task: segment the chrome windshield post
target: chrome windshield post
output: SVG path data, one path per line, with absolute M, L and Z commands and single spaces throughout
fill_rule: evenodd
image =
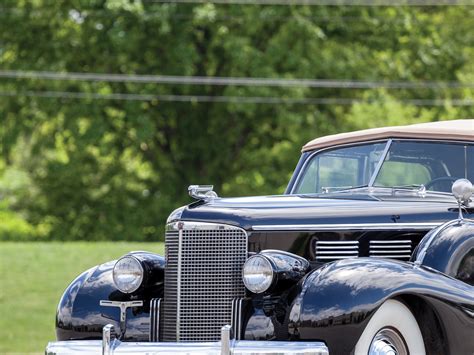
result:
M 368 187 L 372 187 L 379 173 L 386 158 L 391 145 L 393 140 L 389 139 L 386 144 L 381 156 L 369 181 L 368 186 Z

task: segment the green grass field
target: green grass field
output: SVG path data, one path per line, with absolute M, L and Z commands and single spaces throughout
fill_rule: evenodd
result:
M 146 250 L 163 254 L 163 243 L 89 242 L 47 243 L 20 243 L 0 242 L 0 354 L 15 353 L 44 353 L 44 349 L 48 341 L 55 339 L 54 324 L 55 312 L 58 301 L 67 285 L 82 271 L 97 264 L 117 258 L 131 250 Z

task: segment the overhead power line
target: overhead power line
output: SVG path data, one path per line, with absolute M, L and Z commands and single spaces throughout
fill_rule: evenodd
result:
M 393 89 L 416 89 L 465 88 L 474 88 L 474 82 L 465 83 L 450 81 L 366 81 L 350 80 L 328 79 L 290 79 L 268 78 L 236 77 L 217 77 L 150 75 L 124 74 L 77 73 L 71 72 L 28 71 L 6 70 L 0 70 L 0 78 L 23 79 L 37 79 L 63 81 L 78 81 L 136 83 L 170 84 L 181 85 L 237 86 L 287 87 L 331 88 L 348 89 L 376 89 L 380 88 Z
M 370 100 L 346 98 L 294 98 L 272 97 L 244 96 L 215 96 L 193 95 L 165 95 L 143 94 L 114 93 L 108 94 L 77 92 L 53 91 L 26 91 L 22 92 L 0 91 L 0 96 L 9 97 L 27 97 L 50 98 L 77 99 L 108 100 L 135 101 L 156 101 L 179 102 L 218 103 L 257 104 L 291 104 L 308 105 L 312 104 L 327 105 L 351 105 L 357 103 L 370 103 Z M 474 100 L 468 99 L 453 99 L 449 100 L 437 99 L 405 99 L 401 100 L 388 100 L 418 106 L 443 106 L 447 104 L 454 106 L 474 106 Z
M 51 15 L 53 12 L 55 16 L 60 15 L 82 21 L 89 17 L 93 17 L 97 14 L 109 17 L 113 13 L 120 11 L 121 15 L 127 14 L 135 16 L 142 16 L 146 18 L 186 20 L 193 20 L 197 18 L 196 14 L 192 13 L 164 13 L 156 8 L 147 8 L 142 12 L 136 12 L 121 8 L 111 10 L 107 9 L 87 8 L 73 8 L 60 12 L 54 10 L 58 9 L 45 7 L 25 8 L 11 8 L 0 7 L 0 17 L 7 17 L 10 13 L 26 15 Z M 290 15 L 283 15 L 259 12 L 250 15 L 236 14 L 225 14 L 217 13 L 207 19 L 211 22 L 218 21 L 248 21 L 256 18 L 263 21 L 292 21 L 300 19 L 310 20 L 316 23 L 385 23 L 402 24 L 406 23 L 407 18 L 398 16 L 390 17 L 375 16 L 371 15 L 363 16 L 332 16 L 310 15 L 298 13 L 294 13 Z M 429 18 L 421 19 L 415 16 L 411 16 L 409 20 L 415 23 L 418 23 L 429 20 Z M 436 25 L 450 25 L 450 21 L 444 21 Z
M 331 16 L 309 15 L 304 14 L 280 15 L 264 13 L 257 13 L 250 15 L 222 14 L 216 14 L 208 18 L 210 22 L 219 21 L 248 21 L 256 18 L 262 21 L 288 21 L 302 19 L 309 20 L 318 23 L 368 23 L 381 23 L 402 24 L 407 22 L 406 18 L 394 17 L 366 16 Z M 132 13 L 139 16 L 142 15 L 147 18 L 187 20 L 192 20 L 197 18 L 196 14 L 182 13 L 169 13 L 165 14 L 157 11 L 151 11 L 147 9 L 145 13 Z M 0 17 L 5 17 L 12 13 L 24 14 L 28 15 L 35 14 L 41 15 L 50 14 L 52 10 L 47 8 L 36 8 L 32 10 L 20 8 L 0 8 Z M 72 11 L 86 18 L 98 13 L 110 17 L 111 11 L 100 9 L 73 9 L 68 12 L 59 14 L 70 17 Z M 413 16 L 410 20 L 417 24 L 423 20 Z M 450 25 L 449 21 L 437 24 L 440 25 Z M 124 12 L 131 14 L 131 12 Z
M 460 6 L 465 5 L 469 6 L 474 5 L 474 0 L 208 0 L 148 0 L 144 2 L 155 3 L 203 3 L 226 4 L 253 5 L 297 5 L 320 6 L 402 6 L 451 6 L 455 5 Z

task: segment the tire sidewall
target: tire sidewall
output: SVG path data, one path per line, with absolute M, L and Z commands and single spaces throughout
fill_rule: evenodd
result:
M 407 306 L 400 302 L 395 300 L 386 300 L 372 317 L 358 341 L 354 351 L 354 355 L 367 355 L 372 341 L 376 334 L 383 328 L 393 328 L 402 336 L 408 349 L 410 355 L 426 355 L 423 338 L 417 322 L 415 318 Z

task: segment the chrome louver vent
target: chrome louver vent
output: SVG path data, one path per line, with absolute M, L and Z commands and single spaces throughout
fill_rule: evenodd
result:
M 390 258 L 408 261 L 410 259 L 412 252 L 412 240 L 370 240 L 369 253 L 370 257 L 385 258 Z
M 168 226 L 166 234 L 166 252 L 165 288 L 162 309 L 162 341 L 219 341 L 221 326 L 232 323 L 232 306 L 234 298 L 244 297 L 245 289 L 242 281 L 241 270 L 247 256 L 247 236 L 244 230 L 231 226 L 205 223 L 180 222 L 178 230 L 178 224 Z
M 317 241 L 315 249 L 316 251 L 316 261 L 325 262 L 336 260 L 352 258 L 359 256 L 359 241 Z

